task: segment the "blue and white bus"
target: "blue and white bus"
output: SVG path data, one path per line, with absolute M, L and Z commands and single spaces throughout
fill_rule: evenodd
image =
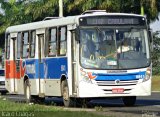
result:
M 89 100 L 95 98 L 121 98 L 126 106 L 131 106 L 135 104 L 137 96 L 149 96 L 151 93 L 151 71 L 150 44 L 150 40 L 148 28 L 145 17 L 140 15 L 120 13 L 107 13 L 103 11 L 90 11 L 81 15 L 59 18 L 20 25 L 8 27 L 6 31 L 5 48 L 6 53 L 5 58 L 5 67 L 6 87 L 10 94 L 24 94 L 28 103 L 33 99 L 42 100 L 46 97 L 63 97 L 64 105 L 67 106 L 71 106 L 75 102 L 79 102 L 79 100 Z

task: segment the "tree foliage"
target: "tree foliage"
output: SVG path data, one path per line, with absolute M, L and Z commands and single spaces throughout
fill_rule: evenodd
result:
M 155 75 L 159 74 L 160 76 L 160 33 L 159 32 L 155 32 L 153 35 L 153 44 L 152 59 L 153 73 Z
M 92 9 L 104 9 L 108 12 L 117 12 L 134 13 L 139 14 L 141 13 L 141 9 L 142 5 L 144 7 L 144 11 L 147 16 L 149 22 L 151 21 L 149 20 L 154 20 L 158 18 L 158 10 L 160 11 L 159 7 L 160 7 L 158 0 L 70 0 L 72 1 L 68 6 L 68 11 L 73 11 L 78 9 L 81 13 L 87 10 Z
M 29 15 L 31 15 L 34 21 L 36 20 L 40 20 L 45 18 L 45 17 L 57 15 L 56 11 L 57 13 L 58 11 L 57 12 L 58 6 L 58 0 L 41 0 L 37 1 L 29 2 L 27 4 L 26 3 L 24 8 L 25 8 L 24 14 L 28 16 Z
M 25 5 L 21 3 L 23 2 L 16 2 L 16 0 L 10 0 L 7 2 L 3 1 L 1 2 L 1 6 L 4 11 L 4 14 L 1 14 L 0 17 L 0 21 L 2 24 L 0 27 L 0 34 L 4 33 L 7 27 L 14 25 L 17 25 L 22 23 L 26 23 L 32 21 L 31 17 L 28 15 L 29 16 L 24 15 L 24 10 L 25 12 L 24 6 Z
M 5 0 L 0 0 L 1 6 L 4 11 L 4 15 L 0 15 L 0 22 L 3 23 L 0 27 L 0 34 L 4 33 L 5 29 L 9 26 L 19 24 L 31 22 L 41 20 L 45 18 L 45 17 L 52 16 L 57 17 L 58 15 L 58 0 L 19 0 L 19 2 L 16 1 L 18 0 L 8 0 L 8 2 L 5 2 Z M 135 13 L 140 14 L 140 9 L 142 5 L 149 20 L 154 20 L 158 18 L 158 11 L 160 11 L 160 2 L 157 1 L 159 0 L 63 0 L 64 4 L 64 14 L 65 16 L 70 15 L 77 15 L 82 13 L 87 10 L 104 9 L 108 12 L 118 12 Z

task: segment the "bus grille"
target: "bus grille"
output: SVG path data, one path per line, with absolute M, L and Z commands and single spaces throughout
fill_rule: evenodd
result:
M 124 81 L 125 80 L 121 81 L 117 81 L 113 80 L 115 81 L 96 81 L 97 85 L 100 86 L 127 86 L 136 85 L 138 82 L 138 80 L 134 80 Z
M 124 86 L 126 86 L 124 88 L 124 92 L 121 93 L 125 94 L 129 94 L 130 92 L 133 88 L 133 86 L 135 86 L 138 82 L 138 80 L 134 80 L 124 81 L 125 80 L 121 81 L 120 80 L 118 81 L 114 81 L 116 80 L 112 81 L 96 81 L 97 85 L 100 87 L 101 87 L 102 90 L 105 91 L 105 94 L 113 94 L 112 89 L 113 87 L 120 88 Z

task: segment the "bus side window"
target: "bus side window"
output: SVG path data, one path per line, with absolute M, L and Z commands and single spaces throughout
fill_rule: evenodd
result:
M 6 59 L 9 59 L 10 57 L 10 35 L 8 33 L 6 41 Z
M 66 43 L 67 37 L 67 31 L 66 27 L 60 27 L 59 34 L 60 32 L 60 37 L 59 35 L 60 39 L 60 55 L 66 55 L 67 47 L 67 41 Z
M 24 32 L 22 38 L 22 46 L 23 50 L 22 55 L 23 58 L 28 58 L 29 56 L 29 33 L 28 32 Z
M 31 31 L 30 40 L 30 57 L 33 58 L 35 57 L 35 44 L 36 36 L 36 32 L 35 31 Z
M 48 56 L 55 56 L 57 52 L 57 47 L 56 43 L 57 39 L 57 32 L 56 28 L 53 28 L 49 30 L 49 35 L 48 48 Z
M 20 59 L 21 47 L 20 43 L 21 45 L 21 33 L 18 33 L 17 40 L 17 59 Z

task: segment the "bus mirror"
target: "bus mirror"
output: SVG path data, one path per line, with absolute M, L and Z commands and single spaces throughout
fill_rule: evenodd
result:
M 76 41 L 80 41 L 80 31 L 78 27 L 75 29 L 75 39 Z

